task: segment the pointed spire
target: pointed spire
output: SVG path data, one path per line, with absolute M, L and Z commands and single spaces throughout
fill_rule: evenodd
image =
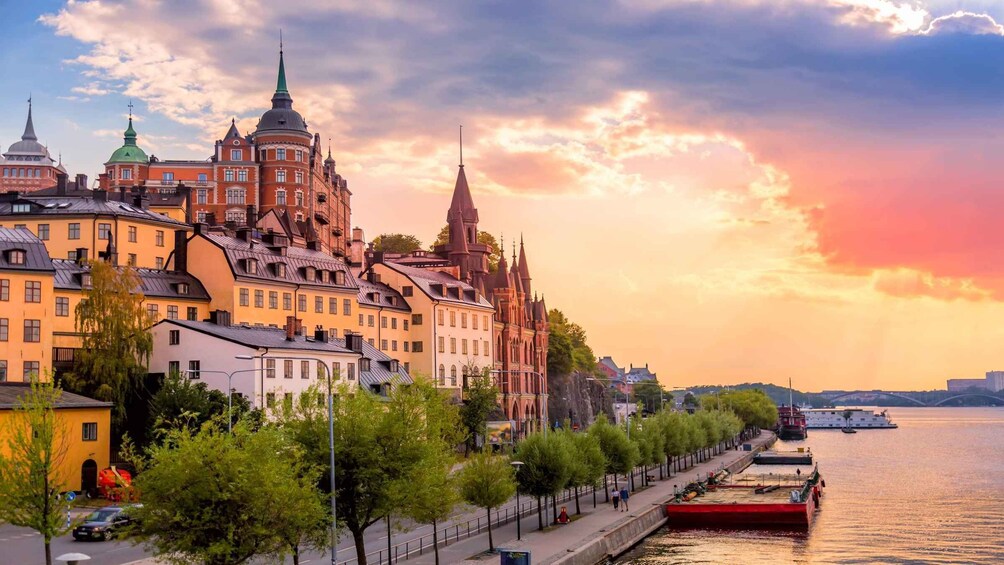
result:
M 284 65 L 282 37 L 282 33 L 280 28 L 280 54 L 278 75 L 276 93 L 288 93 Z
M 460 158 L 459 163 L 459 167 L 463 169 L 463 141 L 462 130 L 463 126 L 461 124 L 459 127 L 459 156 Z
M 328 152 L 327 157 L 324 162 L 327 165 L 333 166 L 336 163 L 332 156 L 331 147 L 331 139 L 329 136 L 328 141 Z
M 37 141 L 37 137 L 34 131 L 32 113 L 32 98 L 30 94 L 28 101 L 29 109 L 24 132 L 21 138 L 24 141 Z
M 132 114 L 133 104 L 131 100 L 128 105 L 129 111 L 128 126 L 124 133 L 124 145 L 131 146 L 135 146 L 136 144 L 137 134 L 133 126 L 133 118 Z
M 531 288 L 531 279 L 528 266 L 522 234 L 521 233 L 520 244 L 520 249 L 518 263 L 518 272 L 524 289 L 529 295 Z
M 239 138 L 240 136 L 239 130 L 237 128 L 235 122 L 235 118 L 232 118 L 231 125 L 224 139 Z

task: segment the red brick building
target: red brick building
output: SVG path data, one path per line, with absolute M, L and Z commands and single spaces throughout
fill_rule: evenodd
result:
M 24 131 L 20 141 L 11 144 L 0 160 L 0 192 L 17 191 L 22 193 L 31 192 L 56 186 L 57 174 L 66 172 L 62 165 L 51 157 L 46 146 L 38 142 L 33 123 L 31 99 L 29 99 L 28 113 Z

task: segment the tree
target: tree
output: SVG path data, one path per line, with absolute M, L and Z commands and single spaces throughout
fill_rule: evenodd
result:
M 194 432 L 201 428 L 207 421 L 219 420 L 222 429 L 226 429 L 226 420 L 228 412 L 227 396 L 222 392 L 214 389 L 209 389 L 205 383 L 195 381 L 177 374 L 172 374 L 165 377 L 160 388 L 154 395 L 150 404 L 149 428 L 156 434 L 162 435 L 170 430 L 185 427 Z M 235 393 L 233 400 L 233 417 L 235 422 L 241 419 L 243 415 L 250 411 L 249 401 L 243 396 Z
M 569 340 L 572 365 L 569 372 L 576 372 L 593 373 L 596 368 L 596 358 L 591 348 L 586 342 L 586 331 L 579 325 L 570 321 L 560 310 L 553 309 L 548 312 L 548 322 L 550 323 L 549 340 L 554 340 L 556 336 L 565 336 Z
M 644 410 L 653 413 L 660 409 L 668 395 L 659 381 L 642 381 L 633 385 L 633 391 L 635 399 L 643 404 Z M 668 394 L 669 401 L 673 399 L 672 395 Z
M 572 372 L 574 365 L 572 346 L 570 338 L 565 334 L 561 332 L 555 332 L 552 330 L 549 334 L 548 341 L 547 364 L 548 375 L 567 375 Z
M 747 427 L 770 428 L 777 422 L 778 415 L 775 403 L 762 391 L 758 389 L 736 390 L 720 391 L 714 394 L 706 394 L 697 399 L 698 405 L 704 405 L 715 408 L 724 408 L 732 411 L 742 420 Z
M 555 433 L 548 434 L 537 432 L 527 436 L 517 447 L 516 456 L 524 463 L 517 472 L 517 477 L 521 491 L 537 498 L 538 506 L 538 519 L 540 530 L 544 527 L 541 511 L 541 499 L 555 494 L 567 485 L 572 472 L 572 461 L 573 455 L 567 444 Z
M 67 453 L 67 427 L 55 411 L 63 391 L 50 382 L 42 382 L 33 377 L 30 386 L 18 400 L 12 415 L 4 428 L 0 429 L 0 437 L 6 440 L 5 449 L 0 449 L 0 520 L 16 526 L 31 528 L 39 533 L 43 539 L 46 565 L 52 565 L 51 540 L 69 531 L 66 521 L 69 503 L 60 493 L 64 487 L 57 475 Z
M 488 417 L 497 408 L 498 390 L 492 382 L 487 368 L 482 375 L 469 375 L 467 379 L 467 387 L 464 393 L 464 402 L 460 409 L 460 416 L 464 431 L 465 457 L 476 444 L 476 438 L 480 435 L 483 439 L 487 434 L 487 425 Z
M 422 248 L 422 243 L 417 237 L 408 234 L 394 233 L 386 233 L 378 236 L 372 241 L 374 251 L 388 253 L 393 253 L 406 254 Z
M 403 506 L 405 515 L 417 523 L 424 524 L 431 524 L 433 529 L 433 546 L 436 564 L 439 565 L 438 536 L 438 522 L 448 519 L 452 514 L 461 497 L 456 478 L 451 475 L 452 458 L 444 453 L 438 462 L 430 463 L 426 480 L 420 488 L 411 488 L 406 490 L 406 500 Z
M 473 505 L 486 509 L 488 519 L 489 551 L 494 551 L 494 546 L 491 525 L 491 510 L 501 505 L 514 495 L 516 491 L 516 485 L 513 468 L 507 458 L 486 453 L 476 455 L 467 462 L 459 472 L 458 481 L 463 499 Z
M 640 458 L 640 454 L 636 445 L 629 440 L 625 432 L 621 427 L 611 425 L 607 420 L 605 415 L 600 415 L 590 427 L 588 433 L 597 438 L 606 461 L 605 473 L 614 474 L 615 488 L 617 484 L 617 474 L 629 474 Z
M 488 246 L 490 250 L 488 258 L 488 271 L 493 273 L 497 271 L 499 261 L 503 252 L 499 243 L 489 232 L 479 231 L 477 237 L 478 243 Z M 433 244 L 430 246 L 430 250 L 435 250 L 436 247 L 449 244 L 449 225 L 447 224 L 442 228 Z
M 322 546 L 327 540 L 327 517 L 323 500 L 315 486 L 314 471 L 302 458 L 298 446 L 272 426 L 253 432 L 245 422 L 240 422 L 231 435 L 208 424 L 195 433 L 186 428 L 173 431 L 162 445 L 151 447 L 144 471 L 135 480 L 143 495 L 143 506 L 132 510 L 137 521 L 134 530 L 138 540 L 151 546 L 160 559 L 179 564 L 197 562 L 213 565 L 236 565 L 260 556 L 283 556 L 289 552 L 297 563 L 301 546 Z
M 152 351 L 152 337 L 148 329 L 152 321 L 143 305 L 144 295 L 136 290 L 141 287 L 138 278 L 130 267 L 117 268 L 102 260 L 89 261 L 91 285 L 75 310 L 75 328 L 82 336 L 82 347 L 76 350 L 73 371 L 66 375 L 67 389 L 86 396 L 114 403 L 113 416 L 116 422 L 123 423 L 125 416 L 125 404 L 127 396 L 146 372 L 146 364 Z
M 576 509 L 576 514 L 581 514 L 579 499 L 579 491 L 582 486 L 594 486 L 594 504 L 595 502 L 595 489 L 598 485 L 599 479 L 605 474 L 606 462 L 597 437 L 583 433 L 576 433 L 566 428 L 560 434 L 564 440 L 568 443 L 573 454 L 572 461 L 572 468 L 568 485 L 574 488 Z

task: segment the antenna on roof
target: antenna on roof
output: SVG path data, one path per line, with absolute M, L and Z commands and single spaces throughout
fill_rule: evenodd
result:
M 462 130 L 463 126 L 461 124 L 459 127 L 460 157 L 460 167 L 463 167 L 463 143 Z

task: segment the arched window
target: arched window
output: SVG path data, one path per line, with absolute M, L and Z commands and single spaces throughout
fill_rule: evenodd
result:
M 457 369 L 455 365 L 451 365 L 451 375 L 450 386 L 454 386 L 453 387 L 457 386 Z
M 445 386 L 445 365 L 441 364 L 439 367 L 439 385 L 441 386 Z

